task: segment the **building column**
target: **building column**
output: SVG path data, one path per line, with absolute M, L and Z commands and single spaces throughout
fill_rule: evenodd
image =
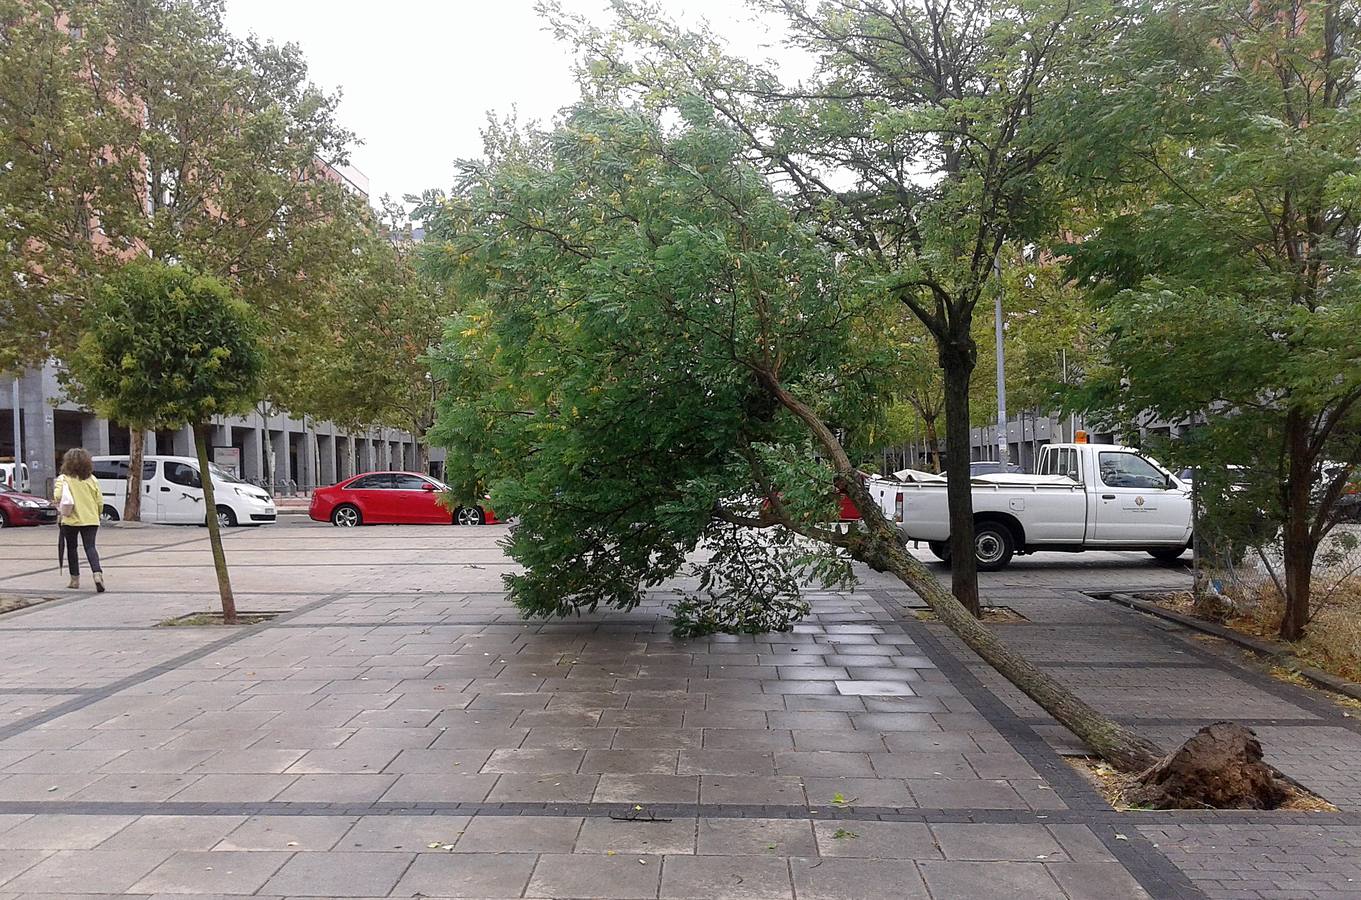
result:
M 40 369 L 27 371 L 20 380 L 20 410 L 24 461 L 29 469 L 29 491 L 50 498 L 57 473 L 56 446 L 53 408 L 47 404 L 44 394 L 44 372 Z
M 264 481 L 265 476 L 261 433 L 262 429 L 258 426 L 243 429 L 245 435 L 242 456 L 242 477 L 247 480 Z
M 92 456 L 109 455 L 109 435 L 108 422 L 104 419 L 90 414 L 82 421 L 82 445 Z

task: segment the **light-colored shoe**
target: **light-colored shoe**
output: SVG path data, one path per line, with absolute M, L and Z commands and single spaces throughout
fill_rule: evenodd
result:
M 78 576 L 71 576 L 68 583 L 68 589 L 79 589 L 80 585 Z
M 105 587 L 102 572 L 93 573 L 93 579 L 95 584 L 95 588 L 98 593 L 102 593 L 105 592 Z

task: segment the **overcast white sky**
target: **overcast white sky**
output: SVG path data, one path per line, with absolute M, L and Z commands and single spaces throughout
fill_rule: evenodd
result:
M 327 90 L 342 89 L 341 120 L 364 141 L 352 153 L 352 164 L 370 178 L 370 195 L 399 197 L 429 187 L 449 187 L 455 159 L 481 154 L 480 132 L 489 110 L 504 114 L 516 106 L 520 120 L 547 120 L 577 96 L 571 77 L 571 52 L 545 32 L 531 0 L 389 0 L 385 3 L 337 3 L 332 0 L 227 0 L 227 22 L 236 33 L 300 44 L 309 62 L 313 81 Z M 782 22 L 760 20 L 738 0 L 664 0 L 675 18 L 688 22 L 703 17 L 731 41 L 733 49 L 753 58 L 788 57 L 779 43 Z M 565 0 L 564 6 L 603 24 L 609 21 L 605 0 Z

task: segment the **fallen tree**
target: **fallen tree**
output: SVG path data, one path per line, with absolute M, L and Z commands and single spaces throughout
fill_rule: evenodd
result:
M 802 584 L 848 582 L 853 559 L 897 576 L 981 657 L 1123 773 L 1147 771 L 1165 755 L 1153 742 L 1109 718 L 998 639 L 913 557 L 868 494 L 836 433 L 880 420 L 886 389 L 909 363 L 886 334 L 902 307 L 866 280 L 853 261 L 825 254 L 813 232 L 742 156 L 742 141 L 699 101 L 663 107 L 596 96 L 573 107 L 554 131 L 492 129 L 485 162 L 466 165 L 458 188 L 427 224 L 426 263 L 466 304 L 431 362 L 448 387 L 433 438 L 452 449 L 446 474 L 456 490 L 471 497 L 489 483 L 495 507 L 520 517 L 507 548 L 524 570 L 506 578 L 512 599 L 528 616 L 560 616 L 604 606 L 631 609 L 649 588 L 691 571 L 699 583 L 677 607 L 677 627 L 686 633 L 720 630 L 759 632 L 790 627 L 807 609 Z M 826 528 L 840 490 L 862 511 L 864 527 L 846 534 Z

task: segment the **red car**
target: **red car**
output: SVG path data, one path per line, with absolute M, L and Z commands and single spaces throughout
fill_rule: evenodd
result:
M 55 524 L 58 520 L 58 511 L 55 505 L 44 498 L 19 492 L 0 482 L 0 529 L 9 526 Z
M 452 514 L 438 502 L 439 495 L 448 490 L 447 486 L 427 476 L 406 472 L 374 472 L 359 475 L 331 486 L 318 489 L 312 494 L 308 516 L 315 521 L 328 522 L 339 527 L 354 527 L 364 524 L 453 524 L 466 525 L 499 524 L 492 509 L 484 506 L 464 506 L 456 508 Z

